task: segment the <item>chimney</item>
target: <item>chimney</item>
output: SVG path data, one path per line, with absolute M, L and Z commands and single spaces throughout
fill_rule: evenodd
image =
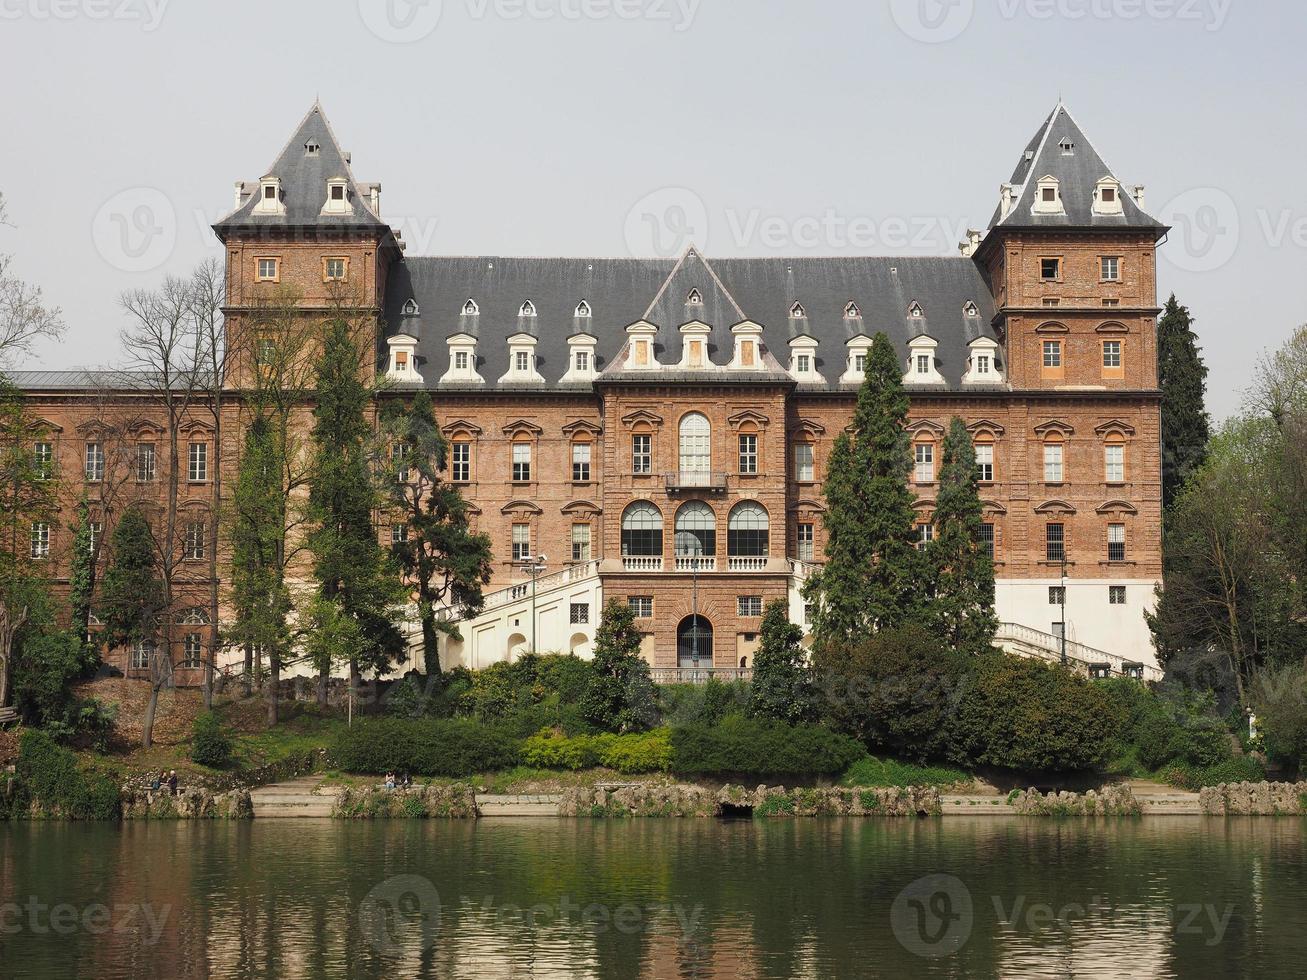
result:
M 1133 189 L 1133 198 L 1136 205 L 1142 210 L 1145 208 L 1145 185 L 1135 185 Z
M 1003 183 L 1000 189 L 1000 220 L 1005 219 L 1012 210 L 1014 203 L 1013 197 L 1014 189 L 1013 185 L 1009 183 Z
M 979 247 L 981 240 L 981 232 L 974 229 L 967 229 L 967 239 L 958 246 L 963 257 L 970 257 L 974 256 Z
M 235 182 L 235 193 L 234 208 L 239 209 L 243 202 L 243 193 L 244 181 L 239 180 Z
M 380 213 L 379 203 L 381 187 L 380 182 L 371 184 L 370 193 L 370 206 L 372 211 L 379 217 Z

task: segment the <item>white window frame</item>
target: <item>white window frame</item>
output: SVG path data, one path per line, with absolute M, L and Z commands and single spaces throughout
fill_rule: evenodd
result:
M 1125 483 L 1125 446 L 1121 444 L 1108 444 L 1104 448 L 1105 483 Z
M 933 443 L 917 443 L 914 447 L 914 478 L 916 483 L 933 483 L 935 478 L 935 456 Z
M 195 483 L 208 482 L 208 442 L 191 442 L 188 447 L 188 482 Z
M 1043 447 L 1044 482 L 1050 484 L 1064 483 L 1065 471 L 1065 448 L 1063 443 L 1045 443 Z

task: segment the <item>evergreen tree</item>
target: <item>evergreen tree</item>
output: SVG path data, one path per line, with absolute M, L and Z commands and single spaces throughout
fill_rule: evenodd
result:
M 650 678 L 649 666 L 640 654 L 641 634 L 636 630 L 634 614 L 628 604 L 616 599 L 609 599 L 604 608 L 596 635 L 596 648 L 592 666 L 593 674 L 582 701 L 583 714 L 590 723 L 601 729 L 618 732 L 641 730 L 651 727 L 656 719 L 656 692 Z
M 404 651 L 405 644 L 397 622 L 397 606 L 405 598 L 399 579 L 380 545 L 373 522 L 374 509 L 379 502 L 368 459 L 371 432 L 366 417 L 371 394 L 360 378 L 364 355 L 357 337 L 358 331 L 347 316 L 338 314 L 327 325 L 321 354 L 316 364 L 316 401 L 311 437 L 314 455 L 309 496 L 311 531 L 308 537 L 321 598 L 337 607 L 335 613 L 353 620 L 363 641 L 348 657 L 351 688 L 356 687 L 363 668 L 384 674 Z M 319 655 L 316 665 L 319 673 L 318 701 L 325 706 L 331 663 Z
M 246 432 L 232 499 L 230 536 L 232 549 L 230 599 L 235 619 L 224 640 L 245 649 L 246 683 L 251 683 L 255 650 L 267 657 L 270 685 L 268 716 L 270 725 L 277 722 L 279 673 L 291 646 L 288 620 L 292 602 L 285 582 L 282 546 L 287 507 L 281 480 L 283 446 L 272 420 L 260 412 L 252 418 Z
M 457 622 L 478 615 L 484 603 L 482 588 L 491 578 L 492 546 L 489 536 L 471 531 L 467 504 L 457 486 L 442 479 L 448 464 L 448 445 L 436 422 L 431 397 L 426 391 L 419 391 L 407 408 L 399 403 L 390 403 L 383 414 L 382 435 L 390 452 L 383 477 L 387 504 L 392 514 L 405 518 L 405 538 L 392 544 L 392 557 L 416 593 L 422 632 L 425 669 L 429 678 L 441 677 L 438 643 L 440 633 L 460 640 Z M 445 606 L 458 610 L 457 617 L 441 618 L 436 614 Z
M 790 622 L 786 601 L 778 599 L 767 604 L 762 623 L 760 645 L 754 659 L 753 679 L 750 688 L 749 711 L 754 716 L 778 719 L 792 724 L 813 721 L 818 716 L 816 692 L 801 644 L 803 632 L 800 627 Z
M 873 630 L 892 627 L 917 619 L 923 606 L 921 578 L 925 565 L 915 547 L 913 496 L 907 485 L 911 467 L 909 438 L 904 427 L 910 402 L 901 381 L 902 370 L 891 341 L 881 332 L 873 340 L 855 407 L 851 434 L 840 434 L 830 456 L 823 492 L 828 503 L 824 521 L 827 536 L 826 563 L 807 583 L 804 596 L 815 604 L 813 635 L 817 652 L 833 649 Z
M 963 419 L 953 417 L 944 441 L 935 516 L 935 536 L 927 551 L 932 573 L 933 599 L 930 607 L 936 634 L 955 650 L 967 653 L 980 653 L 991 649 L 998 622 L 994 611 L 995 585 L 993 562 L 981 537 L 983 518 L 973 444 Z
M 72 631 L 86 644 L 90 643 L 90 621 L 95 584 L 99 542 L 93 542 L 88 501 L 83 497 L 78 506 L 70 557 L 69 600 L 71 615 L 70 623 Z
M 1163 505 L 1169 509 L 1179 490 L 1205 459 L 1210 432 L 1209 418 L 1205 409 L 1206 370 L 1192 325 L 1193 320 L 1187 307 L 1180 305 L 1172 294 L 1159 321 L 1157 331 L 1159 384 L 1162 392 L 1161 410 Z

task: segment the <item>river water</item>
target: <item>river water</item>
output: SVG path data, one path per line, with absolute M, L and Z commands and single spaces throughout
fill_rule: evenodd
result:
M 939 819 L 718 821 L 710 820 L 253 821 L 248 823 L 0 824 L 0 978 L 158 978 L 657 977 L 1302 977 L 1307 969 L 1307 873 L 1303 819 L 1159 817 L 1098 821 L 1003 817 L 955 817 Z

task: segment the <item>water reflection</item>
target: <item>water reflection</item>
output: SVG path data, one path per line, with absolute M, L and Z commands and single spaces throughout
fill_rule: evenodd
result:
M 1296 977 L 1307 955 L 1307 896 L 1300 820 L 1171 818 L 1095 822 L 979 817 L 913 821 L 523 821 L 351 823 L 314 820 L 244 824 L 0 825 L 0 977 L 441 977 L 1100 977 Z

